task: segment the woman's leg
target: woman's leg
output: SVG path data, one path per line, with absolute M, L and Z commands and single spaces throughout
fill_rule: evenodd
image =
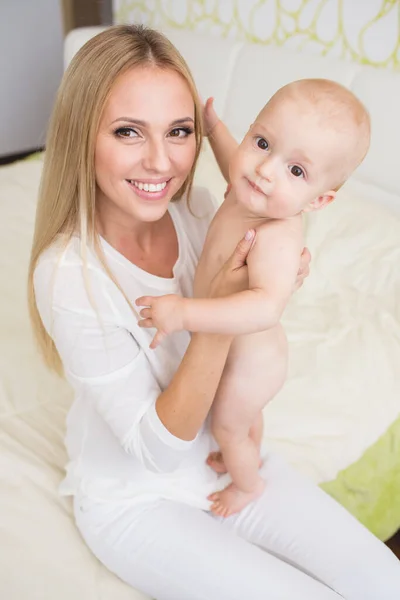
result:
M 295 568 L 242 539 L 234 531 L 223 527 L 209 513 L 181 504 L 169 501 L 159 501 L 142 508 L 119 503 L 85 507 L 85 502 L 75 500 L 75 511 L 78 528 L 90 549 L 106 567 L 131 586 L 158 600 L 340 600 L 339 596 L 327 587 Z
M 232 529 L 245 539 L 297 566 L 326 584 L 348 600 L 400 600 L 400 562 L 391 551 L 340 505 L 311 482 L 304 478 L 276 455 L 267 458 L 261 470 L 267 484 L 262 496 L 238 514 L 225 519 L 218 519 L 224 528 Z

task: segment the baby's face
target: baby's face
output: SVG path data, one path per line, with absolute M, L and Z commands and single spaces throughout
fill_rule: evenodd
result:
M 293 216 L 305 210 L 312 210 L 322 203 L 314 201 L 330 192 L 333 200 L 334 192 L 330 189 L 339 176 L 338 170 L 344 139 L 342 134 L 327 125 L 312 108 L 288 98 L 283 101 L 268 104 L 262 111 L 237 150 L 230 164 L 230 179 L 239 202 L 245 206 L 254 217 L 285 218 Z

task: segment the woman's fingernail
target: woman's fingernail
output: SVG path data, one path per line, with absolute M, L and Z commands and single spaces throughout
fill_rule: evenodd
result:
M 248 230 L 245 235 L 245 239 L 246 241 L 250 241 L 253 237 L 254 233 L 254 230 Z

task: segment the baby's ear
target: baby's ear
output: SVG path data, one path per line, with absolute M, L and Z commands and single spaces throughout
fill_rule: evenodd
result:
M 310 212 L 321 209 L 331 203 L 335 199 L 336 195 L 336 190 L 329 190 L 309 203 L 303 210 L 303 212 Z

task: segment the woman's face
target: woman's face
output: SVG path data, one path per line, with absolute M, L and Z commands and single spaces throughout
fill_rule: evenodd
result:
M 149 66 L 133 68 L 119 77 L 112 88 L 101 119 L 95 147 L 95 167 L 97 188 L 96 197 L 97 210 L 108 218 L 122 220 L 128 227 L 130 223 L 157 221 L 164 215 L 171 199 L 184 183 L 193 165 L 196 149 L 194 130 L 194 101 L 187 83 L 179 74 L 172 70 Z

